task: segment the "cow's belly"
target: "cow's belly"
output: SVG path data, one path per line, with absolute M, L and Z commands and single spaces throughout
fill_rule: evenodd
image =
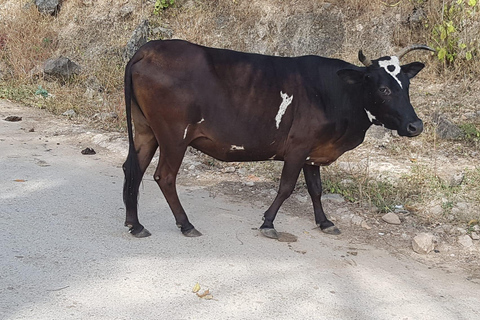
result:
M 205 137 L 200 137 L 191 142 L 190 145 L 196 149 L 218 160 L 231 162 L 236 161 L 242 162 L 245 161 L 259 161 L 273 159 L 275 158 L 275 149 L 273 145 L 261 148 L 247 143 L 241 144 L 239 143 L 233 144 L 215 140 Z

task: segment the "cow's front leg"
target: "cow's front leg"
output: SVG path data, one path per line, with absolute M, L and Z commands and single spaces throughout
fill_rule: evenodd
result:
M 278 193 L 275 199 L 272 204 L 264 214 L 264 221 L 260 229 L 261 232 L 264 236 L 275 239 L 278 239 L 278 234 L 274 227 L 273 222 L 280 207 L 286 199 L 290 196 L 293 191 L 300 172 L 303 164 L 300 160 L 288 162 L 290 161 L 285 160 L 281 176 L 280 184 Z
M 318 166 L 310 165 L 305 164 L 303 168 L 305 178 L 308 190 L 311 197 L 314 209 L 315 222 L 320 228 L 324 233 L 336 235 L 340 234 L 340 230 L 327 218 L 324 212 L 321 202 L 322 186 L 319 167 Z

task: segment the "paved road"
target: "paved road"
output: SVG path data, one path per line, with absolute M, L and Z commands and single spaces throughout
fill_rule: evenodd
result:
M 208 192 L 200 188 L 180 187 L 180 194 L 191 220 L 204 236 L 192 239 L 183 237 L 175 226 L 173 218 L 154 181 L 146 180 L 142 191 L 140 209 L 143 224 L 154 234 L 146 239 L 132 239 L 123 226 L 124 213 L 121 197 L 123 156 L 91 144 L 82 127 L 36 110 L 19 107 L 0 99 L 0 219 L 3 231 L 0 236 L 0 319 L 321 319 L 480 319 L 480 285 L 468 281 L 462 273 L 448 274 L 365 245 L 349 243 L 343 237 L 333 238 L 314 230 L 311 222 L 285 214 L 278 217 L 277 229 L 297 235 L 297 242 L 280 242 L 262 237 L 255 228 L 259 225 L 261 211 L 254 205 L 229 201 L 220 197 L 210 198 Z M 209 288 L 212 299 L 201 299 L 191 291 L 197 282 L 201 285 L 200 293 Z M 96 156 L 82 156 L 79 150 L 90 145 L 99 151 Z M 21 122 L 5 122 L 4 118 L 10 115 L 23 116 Z

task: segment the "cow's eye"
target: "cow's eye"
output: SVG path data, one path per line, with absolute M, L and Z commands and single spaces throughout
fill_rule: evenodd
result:
M 387 87 L 380 87 L 379 90 L 383 95 L 389 95 L 391 94 L 391 90 Z

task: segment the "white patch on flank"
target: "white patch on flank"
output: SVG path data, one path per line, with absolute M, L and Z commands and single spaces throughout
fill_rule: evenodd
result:
M 268 159 L 270 160 L 274 160 L 276 156 L 276 154 L 275 154 Z
M 380 67 L 381 67 L 396 80 L 402 89 L 403 89 L 403 87 L 399 78 L 398 79 L 399 72 L 400 74 L 401 69 L 398 57 L 394 56 L 390 56 L 390 60 L 384 60 L 378 61 Z M 391 71 L 388 68 L 389 66 L 393 66 L 395 70 Z
M 200 124 L 206 120 L 203 118 L 198 122 L 196 123 L 199 124 Z
M 370 112 L 368 110 L 364 109 L 368 117 L 369 120 L 371 120 L 369 121 L 373 123 L 373 120 L 377 120 L 375 116 Z
M 241 146 L 231 145 L 230 149 L 231 151 L 235 151 L 244 150 L 244 146 Z
M 309 155 L 306 159 L 307 161 L 310 160 L 310 156 Z
M 293 95 L 290 97 L 288 97 L 288 94 L 284 93 L 281 90 L 280 94 L 283 100 L 280 106 L 277 114 L 275 118 L 276 122 L 276 128 L 278 129 L 282 118 L 287 108 L 291 103 L 293 99 Z
M 185 129 L 183 139 L 186 139 L 187 134 L 189 126 L 191 125 L 189 123 Z

